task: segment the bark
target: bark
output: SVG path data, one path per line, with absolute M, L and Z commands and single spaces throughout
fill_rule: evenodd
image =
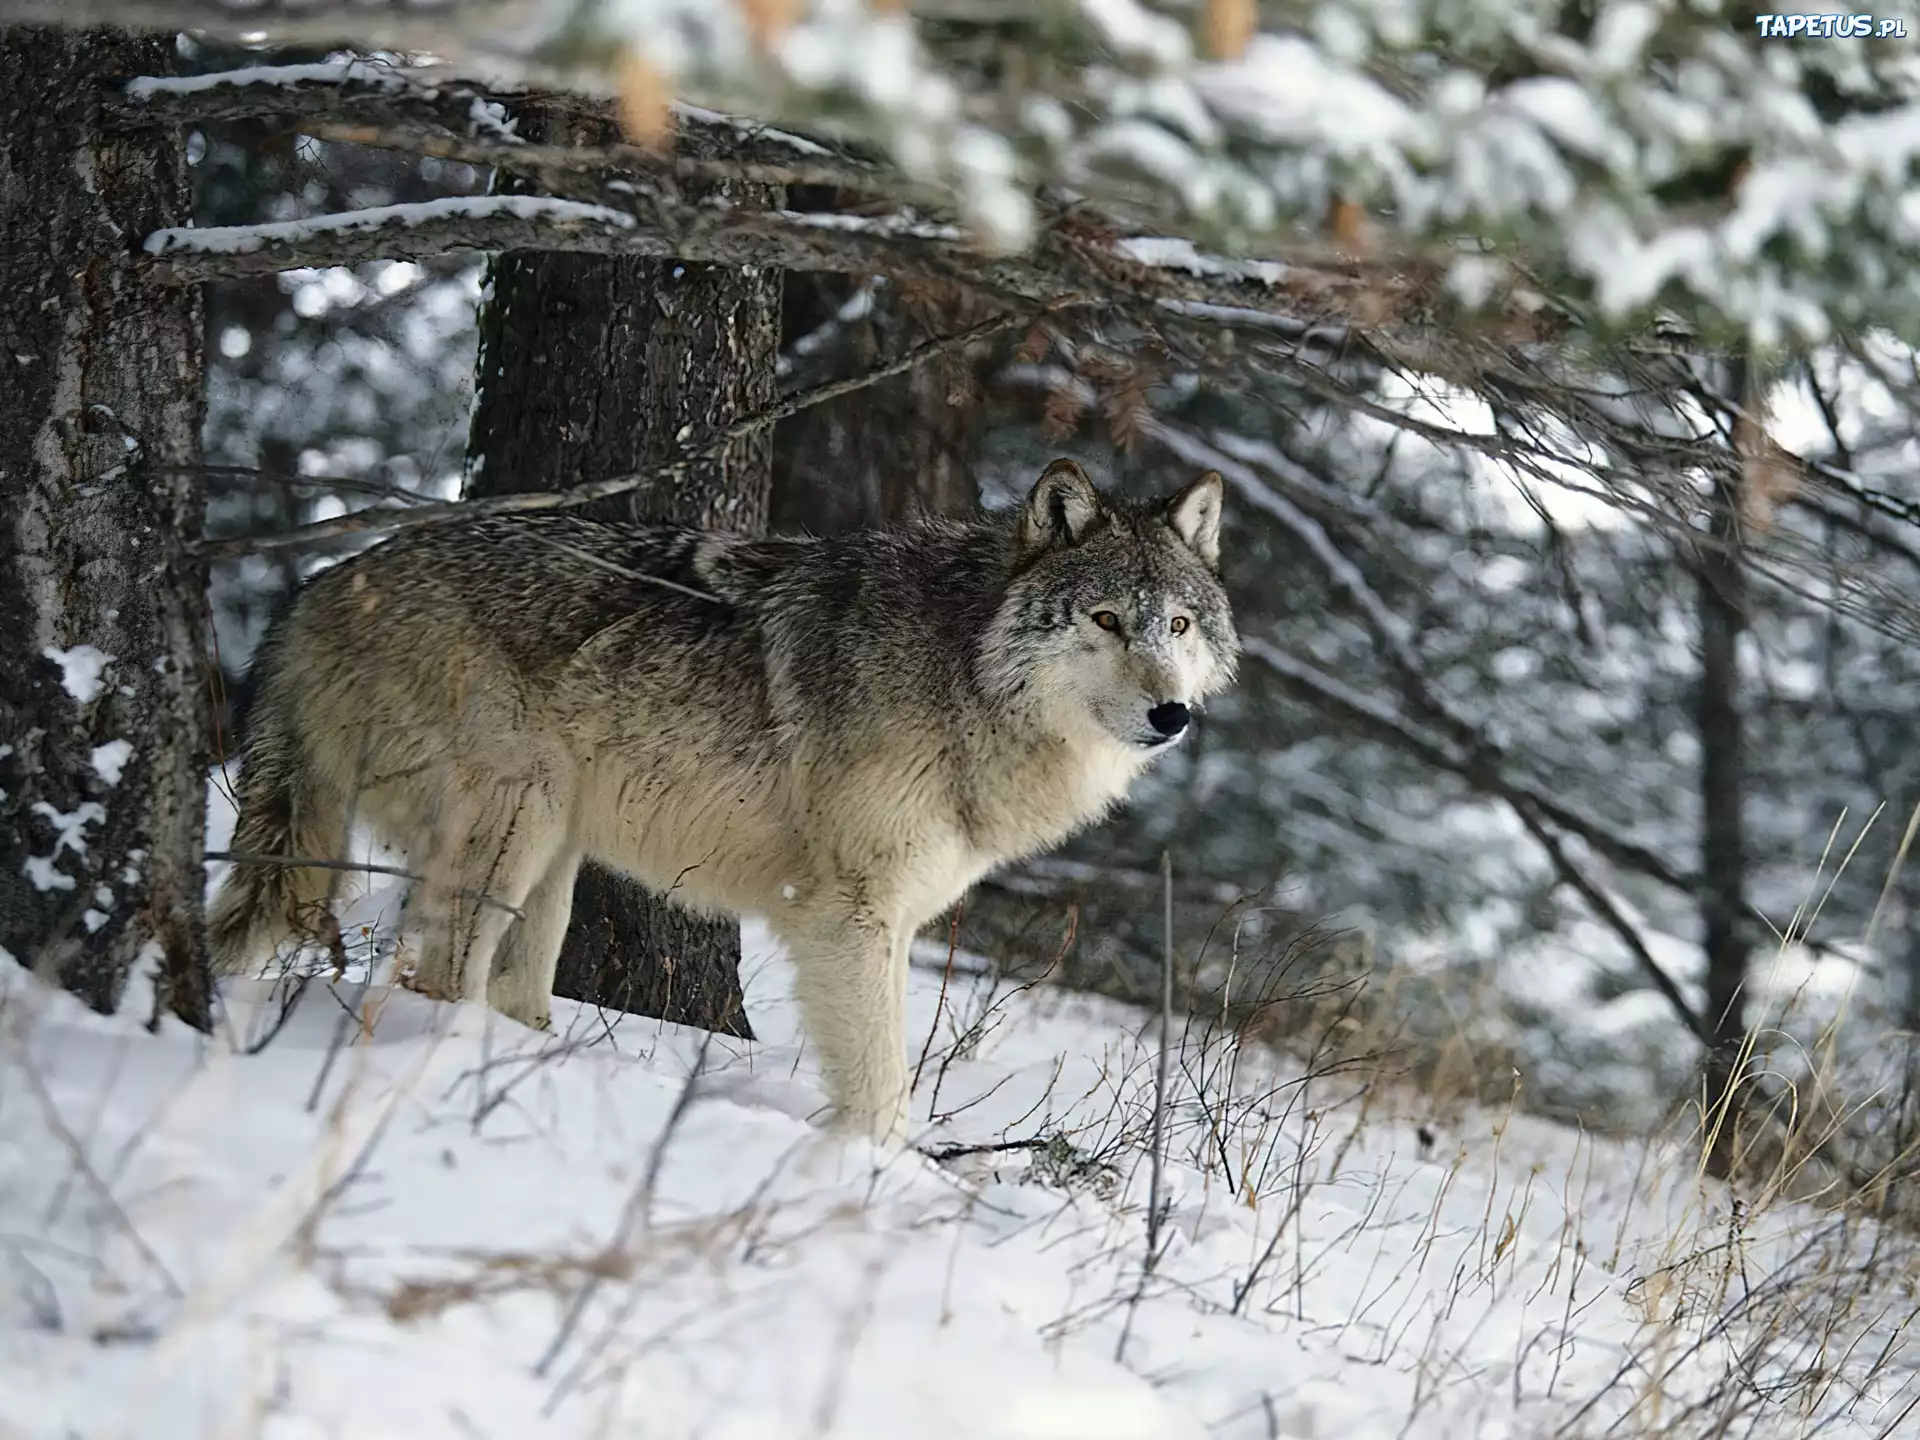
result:
M 1749 947 L 1744 925 L 1747 860 L 1744 827 L 1745 740 L 1739 698 L 1738 647 L 1746 616 L 1738 478 L 1723 481 L 1713 524 L 1714 547 L 1701 547 L 1695 558 L 1696 599 L 1702 649 L 1695 719 L 1702 752 L 1701 787 L 1702 827 L 1699 904 L 1706 961 L 1706 1014 L 1712 1033 L 1704 1068 L 1708 1128 L 1707 1169 L 1720 1179 L 1733 1176 L 1741 1149 L 1743 1006 Z
M 158 959 L 158 999 L 195 1026 L 210 1025 L 210 990 L 202 931 L 205 765 L 210 752 L 203 658 L 205 576 L 184 543 L 199 534 L 204 498 L 199 471 L 202 334 L 198 291 L 154 286 L 123 262 L 129 244 L 155 227 L 185 220 L 189 206 L 183 150 L 170 130 L 102 130 L 97 99 L 106 83 L 171 66 L 172 39 L 20 28 L 0 33 L 0 294 L 0 355 L 9 385 L 0 413 L 0 793 L 0 945 L 102 1011 L 116 1009 L 133 966 Z M 48 652 L 112 657 L 96 677 L 55 662 Z
M 496 495 L 561 487 L 659 464 L 679 446 L 771 403 L 778 334 L 779 274 L 586 255 L 508 252 L 493 259 L 483 306 L 468 495 Z M 749 1034 L 738 981 L 739 931 L 736 922 L 697 918 L 625 878 L 591 865 L 582 869 L 555 987 L 561 996 L 740 1036 Z M 586 512 L 602 517 L 762 532 L 768 517 L 771 439 L 764 429 L 740 438 L 718 456 L 692 467 L 671 487 L 650 487 L 598 502 Z
M 813 407 L 779 424 L 774 439 L 772 521 L 774 530 L 833 534 L 856 528 L 897 524 L 917 515 L 965 515 L 976 508 L 976 487 L 968 459 L 979 405 L 979 389 L 967 355 L 945 354 L 900 376 L 838 401 Z M 915 339 L 956 331 L 982 318 L 963 296 L 948 296 L 946 305 L 915 305 L 896 287 L 847 277 L 789 273 L 783 299 L 783 344 L 790 352 L 797 341 L 815 339 L 810 354 L 793 358 L 843 375 L 863 372 Z M 835 319 L 864 286 L 871 286 L 871 310 L 843 320 Z

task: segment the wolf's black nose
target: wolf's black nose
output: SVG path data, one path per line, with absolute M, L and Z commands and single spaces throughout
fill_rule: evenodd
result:
M 1190 715 L 1188 707 L 1180 702 L 1168 701 L 1154 707 L 1147 713 L 1147 719 L 1156 732 L 1170 738 L 1179 734 L 1189 725 Z

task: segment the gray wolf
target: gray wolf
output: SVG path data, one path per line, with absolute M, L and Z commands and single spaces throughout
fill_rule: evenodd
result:
M 411 984 L 433 997 L 485 1001 L 512 1018 L 543 1029 L 578 866 L 589 857 L 701 911 L 761 915 L 791 953 L 804 1020 L 840 1127 L 883 1140 L 899 1136 L 907 1114 L 904 1001 L 910 940 L 990 868 L 1054 845 L 1110 808 L 1148 764 L 1187 734 L 1193 707 L 1233 680 L 1240 645 L 1218 573 L 1222 483 L 1211 471 L 1169 498 L 1142 504 L 1103 497 L 1073 461 L 1055 460 L 1012 515 L 817 538 L 768 538 L 601 523 L 567 515 L 484 519 L 391 540 L 314 577 L 271 631 L 255 662 L 233 850 L 280 857 L 335 857 L 354 819 L 406 851 L 415 874 L 401 928 L 418 939 Z M 324 870 L 236 864 L 208 919 L 217 967 L 231 973 L 296 935 L 329 893 Z

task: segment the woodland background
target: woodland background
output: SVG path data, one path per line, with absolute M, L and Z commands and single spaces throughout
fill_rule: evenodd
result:
M 1184 1004 L 1227 1008 L 1279 1038 L 1351 1046 L 1417 1079 L 1622 1132 L 1663 1126 L 1732 1081 L 1776 1108 L 1810 1072 L 1844 1073 L 1855 1180 L 1907 1174 L 1920 1006 L 1920 871 L 1897 863 L 1920 799 L 1920 474 L 1915 463 L 1919 70 L 1896 42 L 1761 42 L 1744 11 L 1638 5 L 750 6 L 704 30 L 681 5 L 541 12 L 534 45 L 499 6 L 266 7 L 252 39 L 220 4 L 43 6 L 8 0 L 0 21 L 145 20 L 204 29 L 133 40 L 78 29 L 0 30 L 9 283 L 58 320 L 8 320 L 15 357 L 71 341 L 75 316 L 159 305 L 204 369 L 204 415 L 167 418 L 175 459 L 126 413 L 22 387 L 7 444 L 18 668 L 5 758 L 7 944 L 108 1005 L 145 942 L 129 910 L 73 908 L 132 851 L 164 853 L 151 820 L 122 832 L 100 774 L 98 748 L 123 732 L 71 683 L 87 606 L 34 590 L 29 517 L 92 514 L 50 552 L 81 558 L 111 521 L 56 496 L 143 484 L 177 522 L 179 615 L 155 598 L 146 645 L 194 660 L 197 685 L 147 706 L 198 706 L 211 759 L 261 629 L 305 574 L 375 537 L 347 517 L 651 473 L 602 512 L 815 532 L 1009 504 L 1056 453 L 1143 494 L 1214 467 L 1230 482 L 1227 578 L 1250 650 L 1244 681 L 1111 824 L 980 888 L 948 938 L 1006 968 L 1135 999 L 1159 990 L 1159 856 L 1175 856 Z M 705 966 L 676 1017 L 739 1028 L 728 938 L 602 881 L 570 944 L 566 992 L 659 1014 L 647 955 Z M 138 217 L 80 216 L 54 243 L 40 218 L 92 202 L 45 197 L 76 142 L 112 177 L 150 167 Z M 175 777 L 173 914 L 189 916 L 196 856 Z M 727 431 L 785 397 L 883 372 L 770 424 Z M 102 304 L 60 257 L 92 249 L 122 299 Z M 1855 1023 L 1843 1054 L 1819 1044 L 1843 1009 Z M 960 97 L 941 114 L 901 79 Z M 27 886 L 36 857 L 74 883 Z M 110 802 L 90 848 L 80 806 Z M 192 968 L 190 922 L 167 962 Z

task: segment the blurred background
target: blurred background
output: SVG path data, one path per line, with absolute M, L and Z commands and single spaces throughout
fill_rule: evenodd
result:
M 1589 398 L 1590 430 L 1545 427 L 1497 393 L 1468 393 L 1295 334 L 1288 365 L 1228 365 L 1123 318 L 1018 329 L 782 423 L 774 438 L 773 528 L 823 531 L 1012 504 L 1051 456 L 1069 454 L 1121 489 L 1150 494 L 1217 467 L 1230 483 L 1224 570 L 1251 651 L 1238 689 L 1209 708 L 1195 742 L 1160 763 L 1121 814 L 1056 855 L 991 879 L 927 941 L 1001 968 L 1132 998 L 1157 994 L 1161 949 L 1160 855 L 1172 851 L 1185 1000 L 1250 1017 L 1271 1037 L 1367 1049 L 1438 1092 L 1495 1096 L 1602 1130 L 1636 1133 L 1668 1122 L 1697 1086 L 1699 1048 L 1682 1008 L 1706 1012 L 1706 911 L 1725 890 L 1702 841 L 1715 698 L 1737 706 L 1745 904 L 1734 928 L 1749 965 L 1744 1002 L 1772 1074 L 1792 1078 L 1844 1012 L 1851 1065 L 1894 1099 L 1872 1122 L 1905 1133 L 1910 1033 L 1920 1022 L 1920 869 L 1888 879 L 1920 793 L 1920 527 L 1914 351 L 1884 337 L 1833 345 L 1763 378 L 1648 366 Z M 212 534 L 264 534 L 374 503 L 461 494 L 485 263 L 460 258 L 308 271 L 210 285 L 206 305 Z M 1763 537 L 1732 669 L 1711 666 L 1702 639 L 1716 622 L 1695 524 L 1594 475 L 1608 464 L 1609 423 L 1640 437 L 1707 433 L 1716 421 L 1711 397 L 1763 391 L 1777 443 L 1848 478 L 1871 502 L 1753 485 L 1746 518 Z M 284 126 L 246 121 L 201 125 L 190 139 L 198 225 L 237 224 L 486 191 L 489 174 L 468 165 L 288 135 Z M 781 298 L 780 389 L 858 373 L 971 319 L 962 296 L 873 279 L 789 274 Z M 337 544 L 221 558 L 212 576 L 220 665 L 232 694 L 266 623 L 304 574 L 348 552 Z M 213 71 L 262 57 L 202 44 L 184 64 Z M 796 189 L 788 205 L 833 204 Z

